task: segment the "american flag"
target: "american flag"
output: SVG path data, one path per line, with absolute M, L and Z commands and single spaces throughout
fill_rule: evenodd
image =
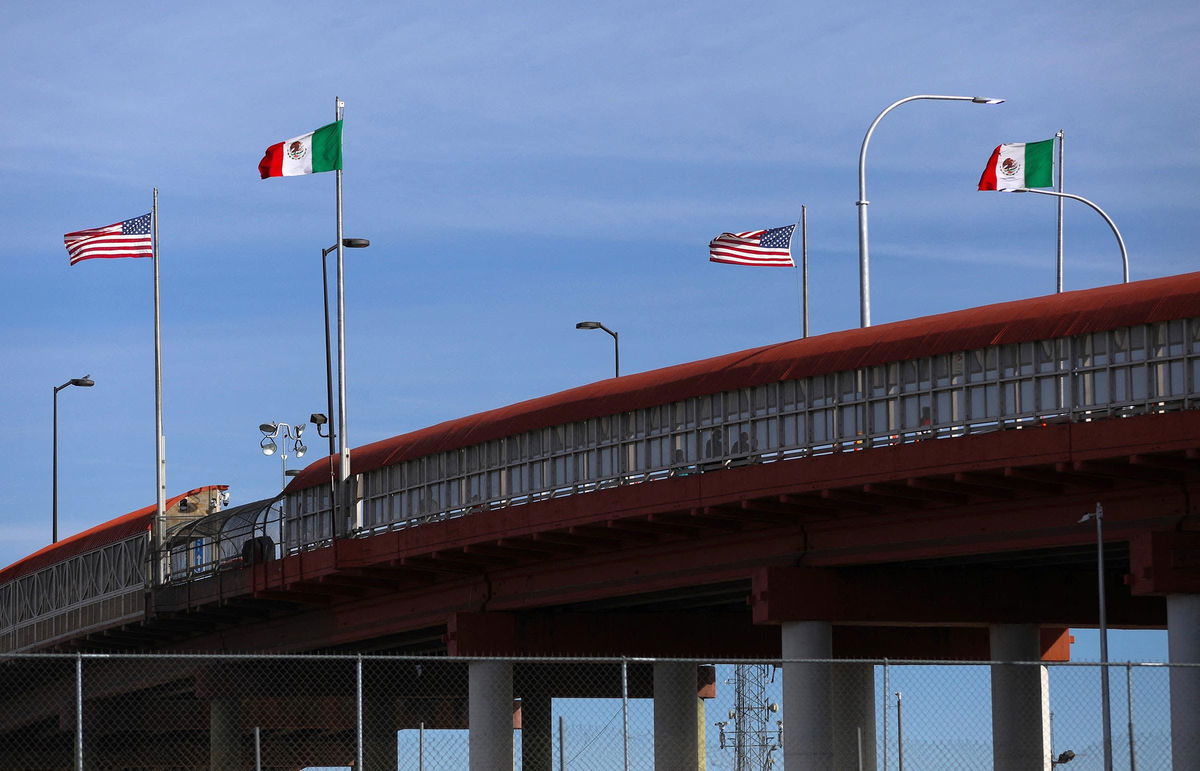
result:
M 710 261 L 729 264 L 746 265 L 795 267 L 790 252 L 791 239 L 796 225 L 736 233 L 722 233 L 709 243 Z
M 148 213 L 135 218 L 103 227 L 83 230 L 64 234 L 64 240 L 71 266 L 84 259 L 105 258 L 126 258 L 153 257 L 153 246 L 151 232 L 151 214 Z

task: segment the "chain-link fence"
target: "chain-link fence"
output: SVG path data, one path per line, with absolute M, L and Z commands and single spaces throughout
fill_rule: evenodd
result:
M 1009 768 L 1081 771 L 1105 768 L 1106 734 L 1114 769 L 1200 768 L 1200 746 L 1179 746 L 1196 738 L 1197 704 L 1183 705 L 1190 714 L 1171 715 L 1171 687 L 1197 692 L 1200 665 L 991 663 L 855 661 L 720 661 L 629 659 L 499 659 L 377 656 L 67 655 L 0 656 L 0 768 L 7 769 L 406 769 L 521 769 L 528 771 L 676 768 L 741 771 L 794 768 L 951 770 Z M 1108 669 L 1108 732 L 1101 697 L 1103 670 Z

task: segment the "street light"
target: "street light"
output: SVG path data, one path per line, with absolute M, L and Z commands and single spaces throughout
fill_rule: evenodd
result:
M 583 321 L 576 324 L 576 329 L 587 330 L 601 329 L 613 337 L 614 341 L 614 367 L 615 377 L 620 377 L 619 364 L 619 338 L 618 333 L 608 328 L 600 322 L 594 321 Z
M 341 262 L 339 257 L 338 270 L 339 296 L 339 402 L 342 412 L 335 412 L 333 400 L 333 381 L 327 264 L 327 255 L 338 251 L 338 243 L 322 250 L 322 266 L 325 348 L 327 387 L 327 412 L 329 427 L 327 434 L 321 432 L 321 427 L 327 421 L 312 421 L 318 425 L 318 435 L 328 439 L 331 476 L 331 538 L 336 536 L 336 513 L 341 496 L 338 490 L 339 485 L 333 475 L 332 457 L 338 454 L 335 437 L 339 436 L 338 431 L 345 432 L 345 425 L 337 426 L 335 420 L 340 415 L 341 422 L 345 423 L 344 346 L 344 328 L 341 301 L 342 288 Z M 366 238 L 342 238 L 341 246 L 347 248 L 367 248 L 371 243 Z M 341 478 L 346 478 L 348 454 L 348 448 L 345 457 L 341 459 Z
M 1125 243 L 1115 223 L 1108 214 L 1093 202 L 1080 196 L 1061 192 L 1027 188 L 1013 188 L 1012 193 L 1034 193 L 1053 196 L 1059 199 L 1070 199 L 1079 201 L 1095 210 L 1108 224 L 1116 239 L 1121 253 L 1123 270 L 1123 283 L 1129 283 L 1129 260 Z
M 275 454 L 281 449 L 275 440 L 279 439 L 284 445 L 280 453 L 281 469 L 281 488 L 286 487 L 288 472 L 286 468 L 286 461 L 288 457 L 288 448 L 284 440 L 292 440 L 291 450 L 297 458 L 302 458 L 308 449 L 301 438 L 307 425 L 302 423 L 294 426 L 286 423 L 271 422 L 258 425 L 263 435 L 259 445 L 263 455 L 270 456 Z
M 1094 511 L 1084 514 L 1077 523 L 1083 523 L 1094 519 L 1096 523 L 1098 600 L 1099 606 L 1099 627 L 1101 668 L 1102 734 L 1105 771 L 1112 771 L 1113 766 L 1112 755 L 1111 712 L 1109 693 L 1108 653 L 1105 580 L 1103 542 L 1103 507 L 1098 501 Z
M 857 202 L 859 217 L 860 295 L 860 327 L 867 327 L 871 326 L 870 311 L 869 257 L 867 207 L 869 203 L 866 194 L 866 176 L 865 167 L 868 144 L 875 129 L 882 118 L 893 109 L 904 103 L 917 100 L 967 101 L 972 103 L 992 105 L 1003 103 L 1003 99 L 982 97 L 939 95 L 914 95 L 896 101 L 881 112 L 869 126 L 861 146 L 859 160 L 859 198 Z
M 329 312 L 327 256 L 337 250 L 337 244 L 322 250 L 322 264 L 324 319 L 325 349 L 327 384 L 327 416 L 336 416 L 333 405 L 333 385 L 330 318 Z M 367 248 L 370 244 L 370 240 L 361 238 L 343 238 L 342 245 L 347 248 Z M 332 421 L 328 430 L 329 453 L 331 456 L 337 454 L 335 440 L 336 432 Z
M 52 543 L 57 543 L 58 539 L 58 435 L 57 402 L 58 392 L 70 386 L 85 387 L 94 387 L 94 381 L 90 379 L 90 375 L 86 375 L 81 378 L 74 378 L 53 389 L 53 442 L 52 485 L 53 489 L 52 498 Z

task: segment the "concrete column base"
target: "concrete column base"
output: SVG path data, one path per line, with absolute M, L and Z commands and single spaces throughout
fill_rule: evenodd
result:
M 511 663 L 500 661 L 471 661 L 469 665 L 468 724 L 469 771 L 510 771 L 513 767 L 513 695 Z
M 835 768 L 832 737 L 831 665 L 827 663 L 811 664 L 785 664 L 783 668 L 783 740 L 784 766 L 790 771 L 831 771 Z M 782 623 L 782 653 L 784 659 L 829 659 L 832 655 L 832 624 L 820 620 Z
M 698 771 L 703 755 L 699 742 L 697 711 L 697 674 L 695 664 L 672 662 L 656 662 L 653 667 L 654 703 L 654 767 L 656 771 Z
M 1050 770 L 1051 748 L 1050 744 L 1048 679 L 1043 666 L 1015 666 L 993 665 L 991 669 L 993 752 L 993 767 L 995 771 L 1029 771 L 1033 769 Z M 999 624 L 990 626 L 991 659 L 995 661 L 1030 662 L 1040 661 L 1041 652 L 1039 627 L 1033 624 Z
M 1200 756 L 1200 668 L 1172 668 L 1170 674 L 1170 700 L 1173 771 L 1195 770 Z M 1171 663 L 1200 663 L 1200 594 L 1172 594 L 1167 596 L 1168 636 L 1168 658 Z

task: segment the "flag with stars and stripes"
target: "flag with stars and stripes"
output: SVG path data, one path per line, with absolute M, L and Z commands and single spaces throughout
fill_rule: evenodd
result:
M 153 247 L 151 231 L 152 215 L 148 213 L 140 216 L 104 227 L 88 229 L 64 234 L 64 240 L 71 266 L 82 260 L 98 258 L 130 258 L 153 257 Z
M 738 265 L 795 267 L 790 250 L 792 236 L 796 226 L 791 225 L 783 227 L 757 230 L 737 233 L 722 233 L 709 243 L 710 261 Z

